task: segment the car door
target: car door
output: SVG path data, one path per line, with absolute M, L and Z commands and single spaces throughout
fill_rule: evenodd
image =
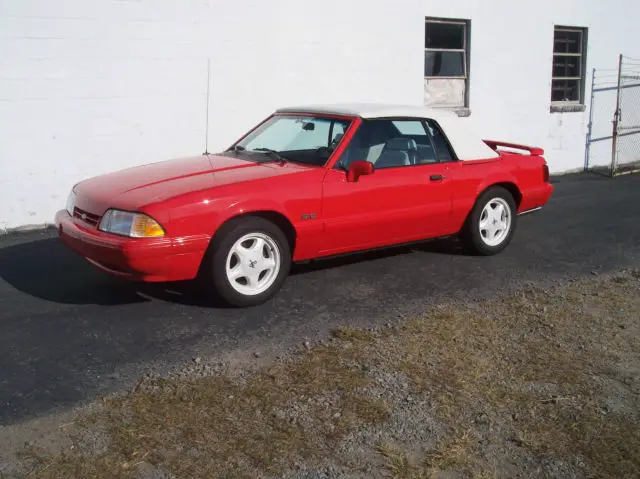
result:
M 322 216 L 326 225 L 321 254 L 332 254 L 417 240 L 442 235 L 449 229 L 453 190 L 451 180 L 447 174 L 448 164 L 438 162 L 436 150 L 421 120 L 399 119 L 395 120 L 364 120 L 335 167 L 327 172 L 323 185 Z M 374 174 L 359 177 L 358 181 L 349 182 L 345 171 L 353 160 L 367 160 L 374 164 Z

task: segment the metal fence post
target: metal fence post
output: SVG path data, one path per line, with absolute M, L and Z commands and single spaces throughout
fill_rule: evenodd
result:
M 593 111 L 593 107 L 594 99 L 595 91 L 594 93 L 595 83 L 596 70 L 597 69 L 593 68 L 591 89 L 590 93 L 591 97 L 590 99 L 589 116 L 588 128 L 587 133 L 585 149 L 585 159 L 584 170 L 586 171 L 589 169 L 590 153 L 591 137 L 592 133 Z
M 617 90 L 616 103 L 616 107 L 614 115 L 613 125 L 612 140 L 612 151 L 611 172 L 611 176 L 615 176 L 617 165 L 616 156 L 617 158 L 617 147 L 618 125 L 620 113 L 620 99 L 621 79 L 621 75 L 623 55 L 621 53 L 619 56 L 618 73 Z

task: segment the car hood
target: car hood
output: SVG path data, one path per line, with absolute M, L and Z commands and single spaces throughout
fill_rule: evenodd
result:
M 98 176 L 82 181 L 77 187 L 78 198 L 76 205 L 87 212 L 100 215 L 109 207 L 135 209 L 173 197 L 223 184 L 251 180 L 292 173 L 305 167 L 288 163 L 285 167 L 277 163 L 259 163 L 222 155 L 201 155 L 170 160 L 134 167 Z

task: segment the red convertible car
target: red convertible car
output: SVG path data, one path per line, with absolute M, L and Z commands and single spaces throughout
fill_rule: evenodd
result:
M 502 251 L 513 238 L 518 216 L 543 208 L 553 191 L 543 149 L 478 138 L 464 128 L 464 120 L 449 112 L 418 107 L 375 105 L 308 106 L 278 109 L 224 152 L 148 164 L 84 180 L 73 187 L 65 208 L 56 214 L 56 224 L 62 241 L 102 271 L 124 278 L 151 282 L 205 279 L 210 291 L 235 307 L 262 303 L 278 291 L 295 262 L 423 240 L 457 235 L 474 254 L 491 255 Z

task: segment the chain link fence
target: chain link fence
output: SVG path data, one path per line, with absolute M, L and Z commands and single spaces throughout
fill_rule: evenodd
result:
M 618 74 L 616 70 L 597 70 L 593 69 L 591 96 L 586 151 L 586 165 L 588 170 L 598 173 L 609 175 L 612 169 L 613 137 L 613 117 L 616 107 Z
M 612 176 L 640 171 L 640 60 L 620 55 L 619 60 L 619 68 L 615 70 L 593 70 L 589 121 L 587 137 L 585 166 L 587 170 Z
M 640 60 L 623 57 L 620 63 L 620 83 L 617 116 L 617 132 L 615 142 L 615 155 L 613 169 L 613 175 L 629 172 L 640 171 Z

